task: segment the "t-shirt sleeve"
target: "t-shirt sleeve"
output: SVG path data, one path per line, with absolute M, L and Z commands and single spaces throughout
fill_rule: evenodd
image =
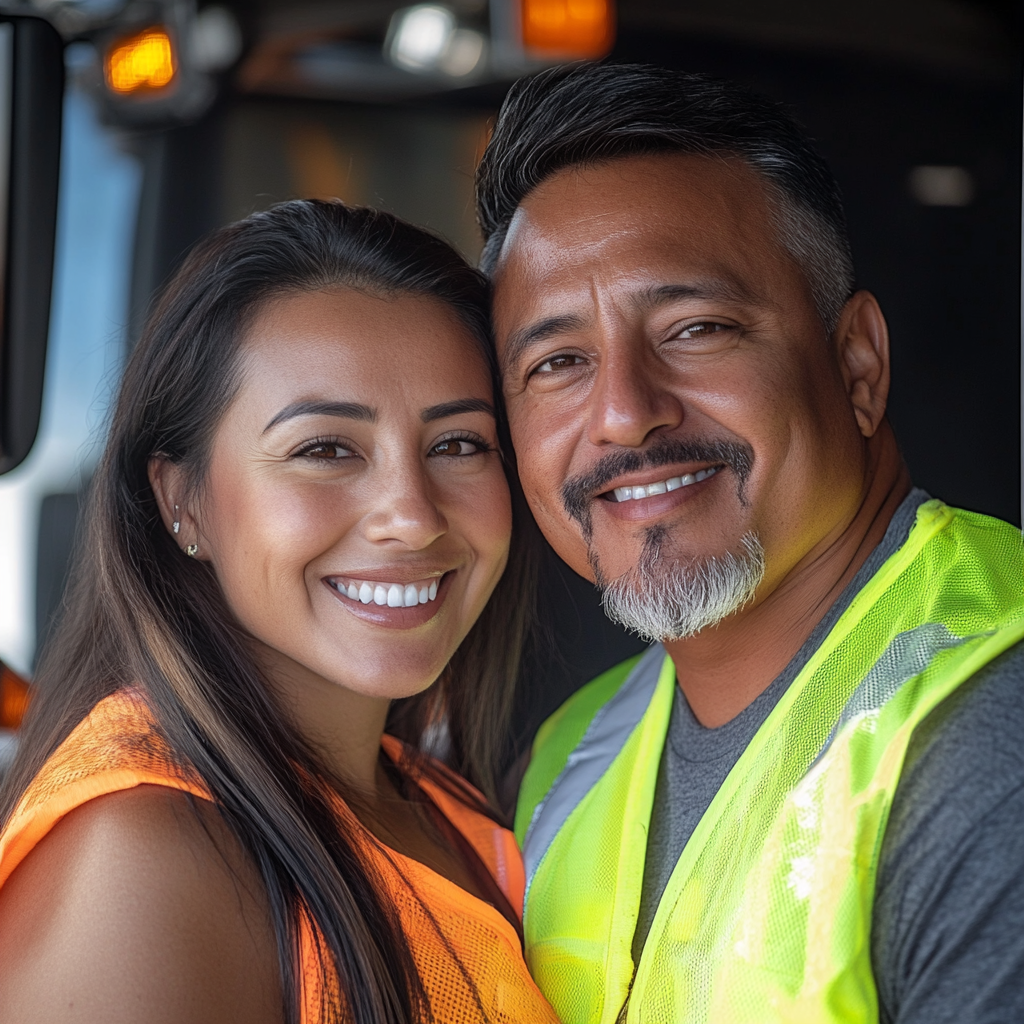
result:
M 911 744 L 882 846 L 872 932 L 872 953 L 883 1024 L 999 1024 L 1024 1020 L 1024 644 L 1016 645 L 962 686 L 919 727 Z

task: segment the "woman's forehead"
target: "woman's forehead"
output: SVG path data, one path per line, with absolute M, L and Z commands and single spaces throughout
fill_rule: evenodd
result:
M 383 406 L 426 406 L 471 393 L 487 399 L 491 393 L 490 373 L 480 345 L 452 308 L 437 298 L 416 295 L 382 296 L 347 287 L 287 294 L 269 301 L 253 322 L 242 343 L 240 355 L 241 379 L 238 400 L 272 407 L 315 395 Z

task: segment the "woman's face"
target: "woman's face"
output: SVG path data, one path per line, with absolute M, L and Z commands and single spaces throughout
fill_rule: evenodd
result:
M 270 675 L 293 685 L 315 678 L 370 697 L 396 698 L 420 692 L 434 681 L 477 618 L 506 566 L 511 528 L 510 497 L 499 454 L 490 378 L 477 342 L 445 303 L 428 297 L 383 298 L 346 288 L 288 295 L 271 302 L 257 319 L 242 348 L 240 390 L 216 430 L 207 480 L 193 514 L 200 557 L 211 561 L 232 613 L 259 644 Z

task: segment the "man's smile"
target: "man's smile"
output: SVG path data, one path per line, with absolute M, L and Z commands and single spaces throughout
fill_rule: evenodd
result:
M 599 496 L 605 500 L 618 503 L 642 499 L 670 492 L 698 483 L 712 476 L 725 466 L 717 465 L 643 484 L 619 485 Z
M 563 505 L 569 515 L 583 527 L 585 538 L 591 533 L 594 503 L 600 499 L 599 509 L 617 519 L 635 521 L 660 515 L 695 497 L 707 488 L 722 469 L 730 468 L 737 477 L 741 504 L 743 500 L 743 487 L 752 469 L 754 458 L 752 449 L 746 442 L 705 438 L 659 437 L 641 449 L 623 448 L 605 455 L 589 472 L 569 479 L 562 487 Z
M 668 476 L 664 468 L 627 478 L 624 482 L 616 481 L 616 486 L 595 496 L 593 500 L 593 513 L 595 520 L 606 519 L 632 524 L 651 523 L 675 512 L 710 493 L 709 489 L 715 487 L 711 480 L 724 475 L 720 472 L 728 468 L 724 463 L 695 467 L 691 464 L 684 473 L 679 467 L 672 467 Z M 659 478 L 653 479 L 655 473 L 659 473 Z

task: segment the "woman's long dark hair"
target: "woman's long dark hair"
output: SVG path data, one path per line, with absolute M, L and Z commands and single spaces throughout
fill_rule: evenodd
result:
M 300 1018 L 299 928 L 304 914 L 322 937 L 322 993 L 340 992 L 343 1006 L 323 1007 L 323 1018 L 398 1024 L 431 1017 L 412 959 L 391 902 L 379 892 L 347 826 L 331 809 L 330 788 L 340 788 L 278 706 L 250 653 L 249 639 L 233 621 L 210 566 L 184 556 L 161 522 L 146 467 L 158 452 L 183 467 L 188 488 L 202 488 L 214 432 L 238 385 L 238 350 L 247 330 L 268 299 L 285 293 L 345 285 L 383 295 L 427 295 L 447 303 L 479 342 L 500 398 L 489 335 L 486 281 L 440 239 L 379 211 L 317 201 L 288 202 L 219 230 L 196 247 L 163 293 L 126 368 L 107 444 L 89 495 L 85 525 L 62 622 L 41 661 L 35 700 L 0 803 L 0 820 L 5 822 L 42 764 L 99 700 L 124 687 L 141 689 L 173 754 L 203 780 L 225 820 L 259 869 L 268 892 L 289 1023 Z M 513 545 L 508 568 L 485 611 L 434 688 L 393 705 L 389 728 L 415 746 L 430 723 L 446 721 L 450 763 L 494 800 L 494 768 L 505 742 L 513 688 L 533 594 L 532 527 L 511 471 L 507 470 L 514 495 Z M 498 422 L 507 458 L 512 456 L 503 422 Z

